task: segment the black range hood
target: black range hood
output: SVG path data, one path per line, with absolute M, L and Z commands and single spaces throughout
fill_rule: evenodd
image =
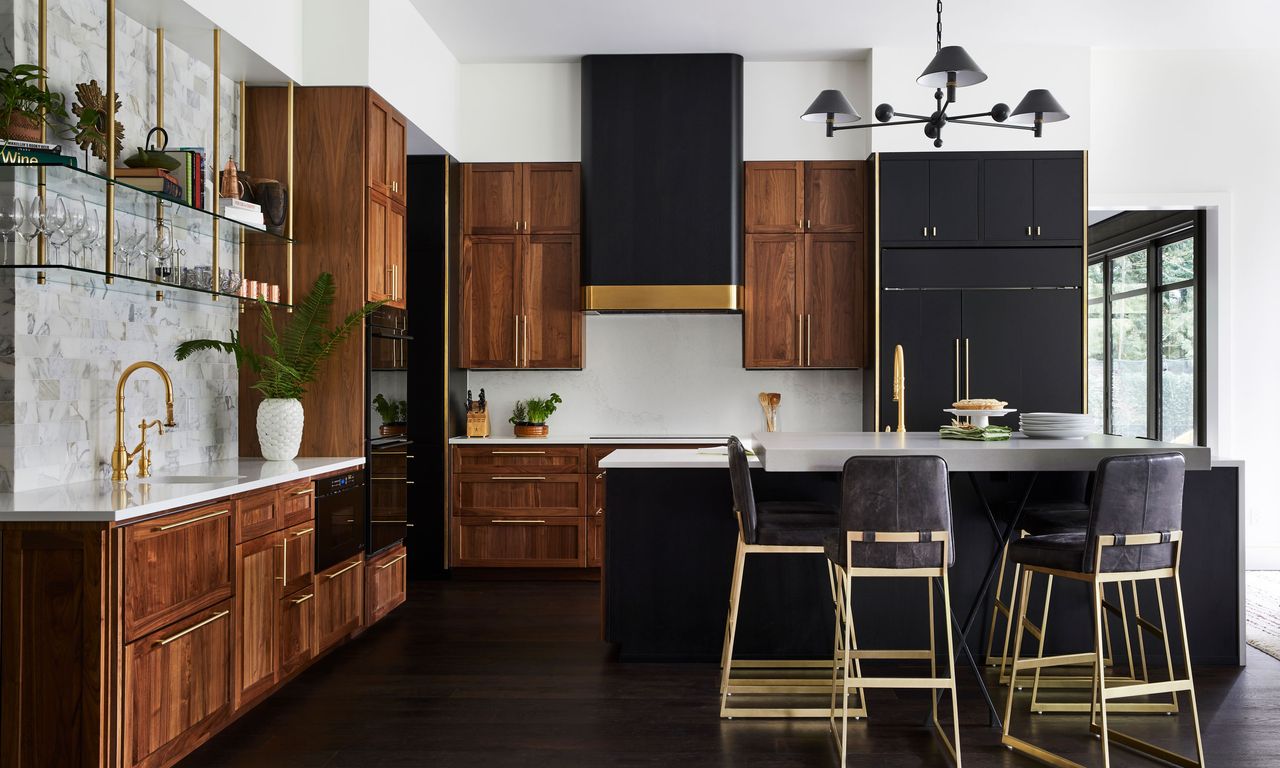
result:
M 742 57 L 734 54 L 683 54 L 675 55 L 589 55 L 582 58 L 583 308 L 595 312 L 627 312 L 738 311 L 741 307 L 742 271 Z

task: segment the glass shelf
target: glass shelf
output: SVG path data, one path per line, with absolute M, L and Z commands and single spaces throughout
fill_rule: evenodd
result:
M 150 286 L 160 290 L 174 290 L 209 296 L 233 299 L 251 307 L 259 304 L 258 300 L 233 294 L 136 276 L 123 274 L 111 274 L 114 279 L 144 286 Z M 61 273 L 74 274 L 107 278 L 106 271 L 62 264 L 47 264 L 42 266 L 31 264 L 0 264 L 0 271 L 6 271 L 18 274 L 29 274 L 34 277 L 36 272 L 45 272 L 51 275 Z M 268 302 L 266 304 L 273 309 L 292 309 L 291 305 L 281 302 Z
M 81 168 L 58 164 L 0 164 L 0 182 L 8 182 L 20 187 L 30 187 L 29 192 L 15 193 L 29 201 L 36 193 L 39 168 L 46 170 L 46 201 L 51 193 L 72 201 L 84 198 L 87 206 L 105 209 L 106 189 L 113 184 L 116 188 L 115 205 L 117 221 L 128 227 L 132 217 L 154 222 L 157 217 L 157 202 L 167 226 L 193 239 L 211 238 L 214 220 L 219 223 L 219 241 L 234 246 L 241 244 L 249 245 L 283 246 L 294 241 L 289 238 L 260 227 L 242 223 L 234 219 L 132 186 L 126 179 L 108 179 L 105 175 Z

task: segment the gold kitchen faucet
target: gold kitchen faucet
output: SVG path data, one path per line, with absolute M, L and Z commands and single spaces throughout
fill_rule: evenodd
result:
M 147 429 L 157 426 L 159 434 L 163 434 L 165 427 L 175 427 L 173 412 L 173 385 L 169 374 L 157 363 L 149 361 L 141 361 L 131 365 L 123 371 L 119 379 L 116 390 L 116 433 L 115 445 L 112 455 L 112 474 L 111 478 L 113 482 L 125 482 L 128 478 L 127 469 L 138 456 L 138 477 L 142 478 L 149 477 L 151 465 L 150 451 L 146 443 Z M 124 392 L 127 381 L 133 373 L 142 368 L 149 368 L 158 373 L 164 383 L 166 395 L 166 418 L 164 422 L 157 419 L 151 421 L 143 420 L 139 425 L 141 436 L 140 443 L 131 451 L 127 449 L 124 440 Z
M 903 348 L 901 345 L 896 345 L 894 355 L 893 387 L 892 396 L 893 401 L 898 403 L 898 417 L 897 432 L 906 432 L 905 423 L 905 374 Z

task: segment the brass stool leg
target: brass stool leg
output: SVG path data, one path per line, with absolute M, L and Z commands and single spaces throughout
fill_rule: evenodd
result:
M 1188 693 L 1194 728 L 1198 765 L 1204 766 L 1204 753 L 1198 709 L 1194 686 L 1185 613 L 1181 584 L 1180 563 L 1174 566 L 1174 581 L 1175 599 L 1179 616 L 1179 624 Z M 1182 550 L 1179 544 L 1177 558 L 1179 562 Z M 1160 584 L 1156 581 L 1157 591 Z
M 1014 614 L 1015 636 L 1011 650 L 1012 658 L 1009 687 L 1007 692 L 1005 713 L 1003 721 L 1002 744 L 1013 747 L 1015 741 L 1010 734 L 1010 730 L 1014 697 L 1017 691 L 1017 677 L 1020 658 L 1030 585 L 1032 572 L 1024 569 L 1018 595 L 1015 604 L 1017 608 Z
M 944 617 L 943 624 L 947 639 L 948 674 L 953 723 L 951 743 L 948 745 L 957 768 L 962 768 L 959 725 L 959 715 L 956 686 L 956 657 L 951 624 L 948 617 L 952 616 L 949 586 L 948 570 L 945 566 L 948 557 L 944 547 L 942 576 L 944 600 Z M 934 702 L 934 722 L 941 735 L 936 708 L 937 697 L 930 694 Z M 947 743 L 944 736 L 943 741 Z
M 989 626 L 985 650 L 983 658 L 988 666 L 1000 666 L 1002 675 L 1007 652 L 1008 638 L 1007 628 L 1011 622 L 1012 607 L 1004 602 L 1002 598 L 1007 562 L 1009 544 L 1007 541 L 1002 549 Z M 1003 615 L 1006 626 L 1006 636 L 1004 649 L 998 663 L 992 656 L 992 651 L 994 644 L 997 619 Z M 1012 604 L 1017 588 L 1017 567 L 1016 564 L 1010 599 Z
M 1100 719 L 1100 732 L 1103 754 L 1103 768 L 1110 768 L 1108 715 L 1107 717 L 1106 674 L 1103 657 L 1103 627 L 1102 584 L 1095 580 L 1091 584 L 1095 639 L 1095 673 L 1097 681 L 1098 711 Z M 1093 706 L 1091 703 L 1091 721 L 1093 718 L 1092 712 Z M 1095 567 L 1094 571 L 1095 575 L 1099 569 Z M 1097 562 L 1101 560 L 1099 555 Z
M 735 641 L 737 617 L 740 599 L 742 579 L 745 561 L 745 550 L 743 540 L 739 537 L 735 558 L 731 589 L 728 619 L 722 656 L 721 673 L 721 717 L 728 716 L 727 709 L 728 688 L 731 672 L 733 646 Z
M 1162 592 L 1160 582 L 1156 580 L 1154 584 L 1157 601 L 1160 624 L 1160 636 L 1163 642 L 1167 666 L 1168 679 L 1174 680 L 1174 674 L 1173 659 L 1168 635 L 1169 631 Z M 1179 706 L 1177 692 L 1171 692 L 1172 706 L 1172 713 L 1179 712 Z

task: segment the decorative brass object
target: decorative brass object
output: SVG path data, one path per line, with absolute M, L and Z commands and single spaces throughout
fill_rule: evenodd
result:
M 79 147 L 104 161 L 108 161 L 107 144 L 107 124 L 109 107 L 106 96 L 94 78 L 87 83 L 79 83 L 76 87 L 76 102 L 72 108 L 73 113 L 79 120 L 76 126 L 75 138 Z M 117 119 L 115 129 L 115 151 L 118 156 L 123 150 L 124 126 Z M 118 92 L 115 98 L 115 111 L 119 111 L 122 107 Z
M 903 347 L 896 344 L 894 356 L 893 389 L 892 397 L 893 401 L 898 403 L 898 417 L 897 432 L 906 433 L 905 422 L 905 375 Z
M 224 168 L 221 179 L 219 195 L 224 198 L 239 199 L 241 195 L 238 177 L 238 168 L 234 159 L 229 157 Z
M 146 431 L 154 426 L 159 428 L 159 433 L 163 435 L 164 427 L 175 427 L 173 412 L 173 385 L 169 374 L 155 362 L 141 361 L 128 366 L 121 375 L 116 388 L 116 438 L 112 458 L 112 482 L 125 482 L 128 478 L 127 469 L 139 455 L 138 477 L 150 477 L 150 453 L 146 443 Z M 149 368 L 158 373 L 163 381 L 166 393 L 166 418 L 163 423 L 158 420 L 148 421 L 144 420 L 139 424 L 141 439 L 137 446 L 131 451 L 127 449 L 124 440 L 124 388 L 131 375 L 142 368 Z

